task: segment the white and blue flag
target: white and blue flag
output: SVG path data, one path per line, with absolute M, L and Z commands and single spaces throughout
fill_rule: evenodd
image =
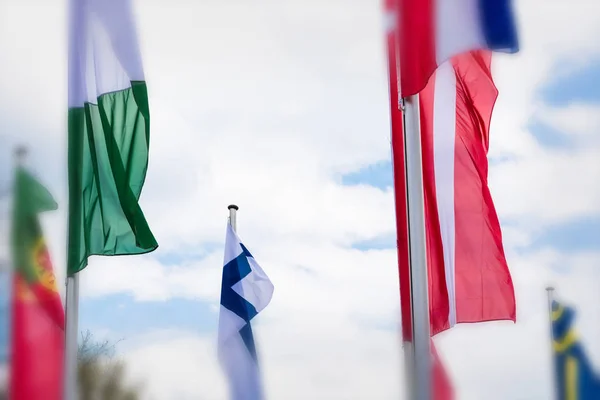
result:
M 219 320 L 218 343 L 219 359 L 228 379 L 230 391 L 230 399 L 235 400 L 259 400 L 264 399 L 253 335 L 250 322 L 253 318 L 269 304 L 273 294 L 274 286 L 248 250 L 242 243 L 230 224 L 228 224 L 226 240 L 221 293 L 221 303 Z

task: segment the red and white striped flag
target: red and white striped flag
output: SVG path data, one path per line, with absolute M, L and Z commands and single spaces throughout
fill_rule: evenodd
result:
M 516 320 L 516 308 L 513 284 L 504 254 L 500 225 L 488 186 L 488 159 L 489 127 L 493 108 L 498 93 L 491 76 L 491 52 L 477 51 L 457 56 L 440 66 L 420 95 L 422 145 L 429 283 L 431 334 L 433 335 L 462 322 L 479 322 L 497 320 Z M 403 155 L 394 151 L 395 158 Z
M 501 229 L 488 186 L 488 161 L 489 127 L 493 108 L 498 93 L 491 76 L 491 52 L 481 50 L 456 55 L 440 65 L 419 94 L 425 209 L 428 273 L 428 286 L 431 336 L 462 322 L 480 322 L 496 320 L 516 320 L 516 306 L 513 286 L 503 250 Z M 412 341 L 412 330 L 410 316 L 410 281 L 404 148 L 401 113 L 398 108 L 399 84 L 394 10 L 395 0 L 385 0 L 386 10 L 394 178 L 403 339 Z M 436 400 L 452 399 L 452 391 L 447 377 L 432 345 L 434 395 Z
M 491 52 L 475 51 L 456 56 L 440 66 L 420 95 L 421 131 L 426 224 L 431 332 L 434 335 L 460 322 L 479 322 L 497 320 L 516 320 L 516 309 L 513 284 L 504 254 L 500 225 L 488 186 L 488 161 L 489 127 L 493 108 L 498 93 L 491 76 Z M 406 187 L 401 113 L 398 109 L 397 81 L 394 36 L 390 30 L 388 34 L 393 159 L 396 208 L 400 286 L 401 293 L 409 293 Z M 402 315 L 410 315 L 410 299 L 406 295 L 402 299 Z M 403 330 L 405 339 L 410 340 L 410 319 L 404 317 Z

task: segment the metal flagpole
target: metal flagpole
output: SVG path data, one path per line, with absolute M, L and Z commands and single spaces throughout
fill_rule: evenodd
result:
M 236 214 L 239 209 L 240 208 L 236 205 L 233 204 L 228 206 L 229 212 L 230 213 L 229 218 L 230 225 L 232 226 L 234 233 L 237 229 L 236 216 Z
M 77 373 L 78 341 L 78 317 L 79 295 L 79 273 L 76 273 L 71 276 L 67 276 L 66 281 L 66 291 L 65 312 L 66 316 L 65 337 L 65 377 L 64 382 L 65 400 L 77 400 L 78 396 Z
M 554 392 L 551 398 L 558 398 L 558 390 L 557 383 L 555 377 L 556 363 L 554 355 L 554 349 L 553 320 L 553 311 L 552 309 L 554 289 L 551 285 L 546 288 L 547 293 L 550 330 L 550 353 L 552 369 L 551 374 L 551 378 L 553 383 L 552 388 L 553 386 Z
M 79 283 L 79 273 L 69 275 L 67 266 L 65 310 L 65 340 L 64 363 L 64 393 L 63 400 L 78 400 L 78 395 L 77 369 L 78 347 Z M 84 0 L 68 0 L 69 36 L 68 45 L 69 49 L 68 58 L 68 69 L 70 74 L 80 70 L 82 61 L 77 53 L 77 43 L 79 39 L 76 35 L 87 22 L 84 10 Z M 75 213 L 71 209 L 73 202 L 71 185 L 73 185 L 69 178 L 69 215 L 67 243 L 67 249 L 71 246 L 71 213 L 76 216 L 78 209 Z M 75 87 L 69 77 L 68 91 L 70 100 Z M 67 265 L 69 261 L 69 250 L 67 250 Z M 74 180 L 81 179 L 81 174 Z M 77 164 L 74 168 L 82 168 Z M 73 162 L 69 158 L 69 165 Z
M 65 312 L 66 316 L 65 337 L 65 400 L 77 400 L 78 396 L 77 373 L 78 339 L 78 317 L 79 295 L 79 273 L 66 277 L 66 291 Z
M 410 274 L 412 343 L 405 347 L 411 362 L 408 366 L 409 370 L 409 400 L 431 400 L 431 370 L 430 331 L 428 291 L 427 253 L 425 227 L 425 210 L 421 142 L 419 96 L 416 94 L 402 99 L 404 146 L 408 218 L 408 231 Z

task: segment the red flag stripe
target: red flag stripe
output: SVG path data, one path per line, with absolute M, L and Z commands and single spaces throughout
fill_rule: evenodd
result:
M 431 330 L 432 335 L 438 332 L 440 327 L 447 329 L 450 306 L 446 279 L 446 275 L 437 271 L 438 267 L 444 268 L 444 249 L 440 226 L 440 215 L 438 211 L 439 200 L 437 195 L 436 184 L 448 183 L 441 179 L 436 179 L 437 165 L 435 161 L 436 155 L 434 150 L 432 133 L 437 126 L 434 116 L 435 107 L 438 103 L 434 85 L 427 85 L 420 94 L 421 134 L 423 169 L 423 177 L 425 204 L 425 228 L 428 253 L 427 257 L 429 284 L 428 288 Z M 452 104 L 448 104 L 451 110 L 453 110 Z
M 456 72 L 456 106 L 455 187 L 454 195 L 456 232 L 455 251 L 455 282 L 457 322 L 476 322 L 498 320 L 516 320 L 516 304 L 513 284 L 505 256 L 500 225 L 488 185 L 488 163 L 487 154 L 489 142 L 489 129 L 493 109 L 498 93 L 493 81 L 491 71 L 491 52 L 479 51 L 462 55 L 453 59 L 453 65 Z
M 437 66 L 436 59 L 435 37 L 436 33 L 435 22 L 434 0 L 397 0 L 399 13 L 397 17 L 400 30 L 398 47 L 401 58 L 400 66 L 401 92 L 406 96 L 418 93 L 425 85 Z

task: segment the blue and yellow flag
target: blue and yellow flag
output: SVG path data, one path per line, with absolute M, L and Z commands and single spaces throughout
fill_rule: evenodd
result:
M 573 322 L 575 314 L 573 309 L 554 301 L 552 305 L 552 328 L 555 365 L 556 385 L 558 392 L 557 400 L 600 400 L 600 377 L 595 374 L 588 360 L 578 339 Z

